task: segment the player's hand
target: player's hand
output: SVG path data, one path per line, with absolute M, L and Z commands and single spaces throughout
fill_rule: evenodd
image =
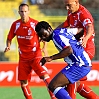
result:
M 85 49 L 86 48 L 87 42 L 88 39 L 85 38 L 85 36 L 82 40 L 82 45 Z
M 45 58 L 43 57 L 40 61 L 40 65 L 43 66 L 46 62 Z
M 40 62 L 41 67 L 42 66 L 47 62 L 51 62 L 53 60 L 49 57 L 43 57 Z
M 4 53 L 10 50 L 10 47 L 6 47 L 4 51 Z

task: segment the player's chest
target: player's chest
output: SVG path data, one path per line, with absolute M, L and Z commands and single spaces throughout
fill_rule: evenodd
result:
M 35 32 L 33 28 L 32 27 L 28 25 L 28 26 L 21 25 L 16 31 L 16 35 L 19 36 L 29 36 L 29 35 L 33 36 Z
M 83 26 L 81 21 L 79 15 L 75 14 L 74 15 L 70 15 L 69 17 L 69 21 L 70 27 L 82 27 Z

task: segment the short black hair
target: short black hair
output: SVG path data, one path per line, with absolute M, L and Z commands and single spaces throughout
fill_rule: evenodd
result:
M 19 5 L 19 9 L 20 11 L 20 7 L 27 6 L 29 10 L 29 5 L 25 3 L 23 3 Z
M 37 33 L 40 32 L 40 31 L 42 28 L 46 30 L 50 27 L 51 27 L 48 22 L 44 21 L 41 21 L 37 23 L 35 30 Z

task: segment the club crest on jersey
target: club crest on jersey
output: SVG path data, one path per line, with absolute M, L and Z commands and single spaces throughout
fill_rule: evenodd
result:
M 75 20 L 73 25 L 71 24 L 70 23 L 70 27 L 72 27 L 72 28 L 76 26 L 77 24 L 77 20 Z
M 77 20 L 75 20 L 73 25 L 71 24 L 70 23 L 70 27 L 75 27 L 77 24 Z
M 74 25 L 75 27 L 77 24 L 77 20 L 75 20 Z
M 32 33 L 32 31 L 29 27 L 28 34 L 29 35 L 33 34 Z

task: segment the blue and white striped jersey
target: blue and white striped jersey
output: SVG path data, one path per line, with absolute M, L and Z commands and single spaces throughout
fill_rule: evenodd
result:
M 66 47 L 67 46 L 71 46 L 73 51 L 73 54 L 69 55 L 69 56 L 64 58 L 64 61 L 68 63 L 68 64 L 72 64 L 77 63 L 79 64 L 79 66 L 85 65 L 88 66 L 92 66 L 91 61 L 88 55 L 84 50 L 84 49 L 76 39 L 73 35 L 74 33 L 72 32 L 77 32 L 77 29 L 75 28 L 71 29 L 67 28 L 68 29 L 65 28 L 61 29 L 63 28 L 59 29 L 55 29 L 53 32 L 53 41 L 57 49 L 60 51 Z

